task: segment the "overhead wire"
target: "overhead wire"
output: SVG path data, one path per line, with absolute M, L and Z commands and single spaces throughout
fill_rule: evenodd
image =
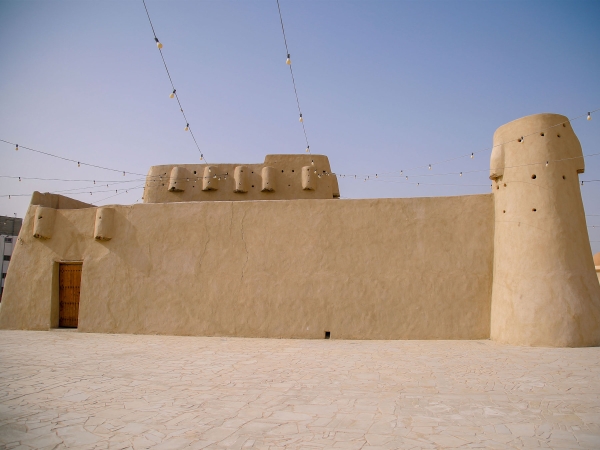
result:
M 289 67 L 290 72 L 299 115 L 299 120 L 302 126 L 303 131 L 306 143 L 306 152 L 311 153 L 310 148 L 309 141 L 307 135 L 302 112 L 300 105 L 299 98 L 295 81 L 292 65 L 290 53 L 288 47 L 286 35 L 280 6 L 279 0 L 276 0 L 278 9 L 281 27 L 287 56 L 286 63 Z
M 184 119 L 186 124 L 185 131 L 189 131 L 192 137 L 194 142 L 197 149 L 200 154 L 200 159 L 206 164 L 208 164 L 198 143 L 196 139 L 191 126 L 182 106 L 179 96 L 176 89 L 165 59 L 162 50 L 162 44 L 157 37 L 147 6 L 145 0 L 142 0 L 153 34 L 156 43 L 167 74 L 172 88 L 172 92 L 170 95 L 177 99 L 178 104 L 182 115 Z

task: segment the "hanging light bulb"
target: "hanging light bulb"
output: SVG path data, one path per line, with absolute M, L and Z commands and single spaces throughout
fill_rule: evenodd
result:
M 16 146 L 15 150 L 18 151 L 19 149 L 19 147 L 17 143 Z
M 431 170 L 432 168 L 431 164 L 429 164 L 428 169 Z
M 299 121 L 300 122 L 302 123 L 303 122 L 303 118 L 301 113 L 300 112 Z
M 474 153 L 471 153 L 471 156 L 470 156 L 472 160 L 474 157 Z
M 94 185 L 96 184 L 95 180 L 93 181 Z
M 123 172 L 123 176 L 127 175 L 126 174 L 124 170 Z
M 80 162 L 78 162 L 78 167 L 80 167 Z
M 589 122 L 591 119 L 591 112 L 588 112 L 587 119 Z
M 401 176 L 403 174 L 403 170 L 401 170 L 400 173 Z
M 417 186 L 421 185 L 419 184 L 421 183 L 417 183 Z
M 546 167 L 548 167 L 549 163 L 549 161 L 546 161 Z
M 185 129 L 184 127 L 184 131 L 189 131 L 189 123 L 187 123 Z
M 202 161 L 203 160 L 203 156 L 201 153 L 200 160 Z
M 170 95 L 169 94 L 169 98 L 171 98 L 171 99 L 175 97 L 176 90 L 174 89 Z
M 159 42 L 158 38 L 156 36 L 155 39 L 157 47 L 159 50 L 163 48 L 163 44 Z
M 523 143 L 521 142 L 524 142 L 524 136 L 522 136 L 519 141 L 519 142 Z
M 461 171 L 460 173 L 460 177 L 462 177 L 463 173 Z
M 306 150 L 307 154 L 310 150 L 309 151 L 309 146 L 307 146 Z
M 21 181 L 21 177 L 18 177 L 18 181 L 20 182 Z
M 291 61 L 290 54 L 287 54 L 286 64 L 289 65 L 291 65 Z
M 311 165 L 315 166 L 314 165 L 314 160 L 311 160 Z
M 408 180 L 408 176 L 404 177 L 407 179 L 405 180 Z
M 581 184 L 582 187 L 584 185 L 584 181 L 582 179 Z M 9 197 L 10 199 L 10 196 Z

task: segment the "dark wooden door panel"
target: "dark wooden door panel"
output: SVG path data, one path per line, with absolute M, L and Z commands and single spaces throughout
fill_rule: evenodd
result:
M 77 328 L 78 324 L 78 318 L 80 294 L 81 276 L 82 264 L 73 264 L 61 263 L 59 267 L 59 327 L 73 328 Z

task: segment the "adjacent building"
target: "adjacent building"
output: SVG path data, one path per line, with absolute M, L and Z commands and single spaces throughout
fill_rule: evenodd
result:
M 4 216 L 0 216 L 0 249 L 2 257 L 1 283 L 0 288 L 0 300 L 1 302 L 4 285 L 9 265 L 13 250 L 13 245 L 17 237 L 22 225 L 22 219 L 20 218 Z

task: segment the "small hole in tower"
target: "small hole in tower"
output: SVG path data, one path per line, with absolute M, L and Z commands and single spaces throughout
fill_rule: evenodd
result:
M 285 170 L 281 170 L 282 174 L 284 171 Z
M 534 173 L 531 177 L 532 179 L 536 179 L 536 175 Z
M 293 172 L 291 173 L 294 173 L 294 169 L 290 170 Z
M 545 136 L 545 134 L 546 133 L 542 132 L 541 131 L 540 136 Z
M 250 187 L 254 188 L 254 185 L 253 185 Z
M 497 186 L 497 189 L 499 189 L 499 186 Z
M 519 142 L 522 142 L 521 138 L 520 138 L 516 140 Z
M 563 127 L 566 127 L 566 125 L 567 124 L 563 123 Z
M 506 213 L 506 210 L 503 210 L 503 213 Z
M 195 174 L 198 172 L 194 171 L 192 172 Z
M 560 134 L 556 134 L 558 135 L 556 136 L 560 138 L 561 137 Z
M 562 178 L 565 179 L 567 178 L 563 175 Z
M 538 210 L 535 208 L 533 208 L 532 211 L 535 212 Z
M 330 331 L 325 331 L 325 337 L 323 338 L 327 339 L 330 339 Z
M 504 187 L 508 186 L 506 185 L 508 184 L 504 183 Z

